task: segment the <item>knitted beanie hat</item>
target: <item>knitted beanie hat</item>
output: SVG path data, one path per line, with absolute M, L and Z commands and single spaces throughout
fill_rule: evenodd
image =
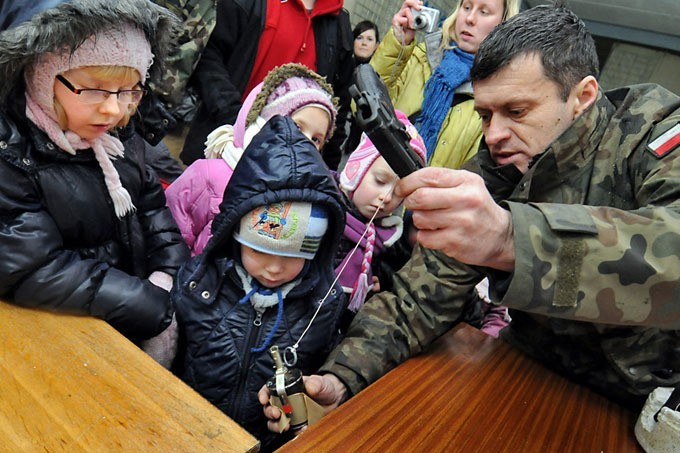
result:
M 88 66 L 124 66 L 131 67 L 137 70 L 140 76 L 140 84 L 144 83 L 153 60 L 153 56 L 150 45 L 144 33 L 139 29 L 128 23 L 123 23 L 116 27 L 103 30 L 91 36 L 72 52 L 65 51 L 58 53 L 46 53 L 41 55 L 35 64 L 28 67 L 26 73 L 27 90 L 30 96 L 41 106 L 50 106 L 49 112 L 54 119 L 57 119 L 52 108 L 54 95 L 53 84 L 57 75 L 72 69 Z
M 261 252 L 282 256 L 302 258 L 310 260 L 314 258 L 328 226 L 328 215 L 325 209 L 320 205 L 307 202 L 295 201 L 283 201 L 261 206 L 253 210 L 241 218 L 238 230 L 234 232 L 234 238 L 240 243 Z
M 330 139 L 334 130 L 337 113 L 337 100 L 333 96 L 333 90 L 323 77 L 303 65 L 295 63 L 290 63 L 273 69 L 267 74 L 260 92 L 257 96 L 248 114 L 246 122 L 247 126 L 255 122 L 258 116 L 267 120 L 276 115 L 289 116 L 301 108 L 312 105 L 322 108 L 328 113 L 330 120 L 329 127 L 325 137 L 326 141 Z
M 340 184 L 342 188 L 352 194 L 360 184 L 372 164 L 380 157 L 380 153 L 367 136 L 363 133 L 360 145 L 351 153 L 345 166 L 340 175 Z M 410 143 L 411 148 L 417 153 L 424 165 L 426 152 L 424 143 L 416 129 L 410 122 L 405 114 L 399 110 L 395 110 L 396 116 L 404 125 L 411 138 Z

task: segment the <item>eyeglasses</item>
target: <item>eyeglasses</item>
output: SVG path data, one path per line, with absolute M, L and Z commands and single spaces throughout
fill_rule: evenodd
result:
M 73 93 L 79 95 L 79 100 L 84 103 L 89 104 L 96 104 L 105 102 L 111 95 L 116 95 L 118 102 L 122 104 L 129 104 L 138 103 L 146 92 L 146 90 L 142 89 L 111 91 L 100 89 L 88 89 L 90 88 L 80 89 L 76 88 L 66 79 L 61 75 L 57 75 L 56 79 L 60 81 L 63 85 Z

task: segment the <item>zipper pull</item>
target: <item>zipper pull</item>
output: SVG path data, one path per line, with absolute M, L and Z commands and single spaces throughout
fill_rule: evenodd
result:
M 262 312 L 260 311 L 256 311 L 256 317 L 253 322 L 253 325 L 257 327 L 261 326 L 262 322 Z

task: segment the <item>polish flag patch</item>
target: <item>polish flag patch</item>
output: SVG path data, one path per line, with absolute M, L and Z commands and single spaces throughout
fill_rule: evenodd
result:
M 658 137 L 647 145 L 649 150 L 658 157 L 663 157 L 680 145 L 680 122 L 673 127 Z

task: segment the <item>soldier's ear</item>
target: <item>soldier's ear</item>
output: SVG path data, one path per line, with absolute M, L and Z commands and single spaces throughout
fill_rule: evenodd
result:
M 570 96 L 573 100 L 573 106 L 574 118 L 578 117 L 578 116 L 590 107 L 596 100 L 598 95 L 599 87 L 598 83 L 595 77 L 589 75 L 583 78 L 574 88 Z

